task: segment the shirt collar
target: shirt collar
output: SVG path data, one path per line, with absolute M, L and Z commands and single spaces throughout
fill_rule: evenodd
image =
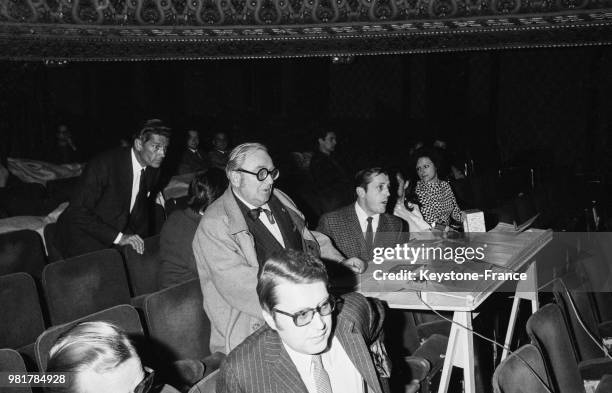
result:
M 361 207 L 358 203 L 359 202 L 355 202 L 355 209 L 359 222 L 365 222 L 369 216 Z M 375 215 L 370 216 L 373 217 L 373 221 L 377 220 L 379 216 L 379 214 L 375 214 Z
M 311 369 L 312 365 L 312 361 L 313 355 L 301 353 L 294 350 L 287 345 L 281 341 L 284 347 L 287 352 L 301 375 L 309 375 L 312 373 Z M 332 336 L 330 342 L 329 348 L 324 352 L 320 354 L 331 367 L 335 356 L 333 356 L 341 345 L 339 341 L 336 336 Z
M 130 149 L 131 153 L 131 157 L 133 172 L 134 174 L 139 173 L 140 173 L 141 170 L 146 168 L 146 166 L 141 166 L 141 165 L 137 159 L 133 148 Z
M 312 362 L 312 355 L 306 354 L 301 353 L 294 350 L 287 345 L 282 341 L 283 346 L 296 367 L 300 375 L 304 375 L 308 376 L 311 372 Z

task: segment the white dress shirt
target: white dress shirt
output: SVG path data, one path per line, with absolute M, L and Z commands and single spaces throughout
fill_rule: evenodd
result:
M 364 236 L 367 230 L 367 218 L 369 217 L 365 211 L 361 207 L 356 201 L 355 206 L 356 213 Z M 377 232 L 378 223 L 379 223 L 380 214 L 376 214 L 372 216 L 372 228 L 373 234 Z
M 323 365 L 329 376 L 333 393 L 364 393 L 364 382 L 363 378 L 348 356 L 339 340 L 334 335 L 329 350 L 321 354 Z M 309 393 L 317 393 L 313 371 L 312 358 L 314 356 L 297 352 L 283 343 L 284 348 L 285 348 L 297 369 L 299 374 Z
M 284 241 L 282 235 L 282 234 L 278 225 L 278 221 L 275 217 L 274 224 L 271 224 L 268 218 L 266 213 L 262 211 L 260 215 L 259 214 L 259 219 L 281 245 L 284 249 L 285 247 Z M 256 209 L 255 206 L 245 201 L 242 197 L 237 194 L 239 193 L 234 192 L 234 195 L 243 203 L 250 209 Z M 267 209 L 271 212 L 269 205 L 267 203 L 259 207 L 263 209 Z
M 139 190 L 141 174 L 142 169 L 146 169 L 146 166 L 143 167 L 138 161 L 135 155 L 133 148 L 129 151 L 131 151 L 131 156 L 133 175 L 133 179 L 131 192 L 130 207 L 130 214 L 135 204 L 136 198 L 138 194 Z M 124 234 L 120 231 L 112 244 L 118 244 Z

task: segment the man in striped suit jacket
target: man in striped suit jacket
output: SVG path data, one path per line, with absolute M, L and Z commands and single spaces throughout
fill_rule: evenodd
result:
M 334 244 L 346 258 L 355 257 L 365 261 L 371 261 L 374 247 L 391 247 L 408 242 L 409 238 L 408 226 L 403 220 L 385 212 L 390 193 L 390 181 L 387 172 L 380 168 L 375 167 L 359 171 L 355 176 L 356 202 L 335 211 L 326 214 L 321 217 L 317 230 L 331 238 Z
M 379 336 L 382 318 L 362 295 L 352 293 L 336 299 L 328 293 L 328 279 L 325 266 L 318 258 L 302 252 L 286 249 L 266 261 L 258 274 L 257 292 L 266 325 L 255 332 L 229 354 L 221 367 L 217 382 L 217 393 L 249 392 L 254 393 L 284 393 L 291 392 L 314 393 L 383 393 L 368 346 Z M 418 381 L 414 380 L 407 391 L 417 391 Z

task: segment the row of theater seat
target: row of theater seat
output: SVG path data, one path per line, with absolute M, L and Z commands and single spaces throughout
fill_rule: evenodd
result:
M 141 256 L 130 247 L 121 248 L 120 253 L 113 249 L 104 250 L 102 254 L 96 252 L 72 258 L 63 262 L 64 270 L 54 264 L 59 261 L 51 255 L 47 256 L 41 238 L 35 231 L 27 230 L 22 230 L 0 234 L 0 275 L 4 275 L 17 272 L 24 272 L 30 274 L 38 284 L 44 281 L 44 275 L 66 274 L 66 270 L 76 272 L 80 264 L 102 263 L 105 259 L 119 262 L 109 262 L 108 266 L 99 267 L 102 269 L 111 269 L 124 270 L 123 274 L 118 274 L 117 279 L 125 277 L 126 285 L 121 281 L 120 285 L 127 287 L 132 296 L 137 296 L 155 291 L 159 289 L 157 276 L 160 264 L 159 253 L 159 235 L 145 239 L 145 251 Z M 52 232 L 54 224 L 50 224 L 45 227 L 45 237 L 49 248 L 49 240 L 52 236 L 47 237 L 48 232 Z M 125 264 L 125 268 L 121 267 Z
M 211 365 L 218 365 L 218 359 L 209 355 L 210 324 L 202 308 L 202 296 L 198 280 L 192 280 L 174 287 L 160 290 L 158 285 L 159 255 L 159 235 L 145 240 L 145 253 L 140 255 L 128 246 L 120 251 L 109 249 L 47 264 L 41 257 L 40 240 L 34 231 L 20 231 L 0 248 L 0 271 L 4 273 L 11 270 L 19 272 L 0 275 L 0 348 L 14 348 L 22 354 L 29 369 L 45 369 L 36 350 L 36 343 L 48 332 L 60 326 L 67 326 L 81 319 L 98 318 L 109 314 L 124 328 L 131 326 L 129 318 L 125 321 L 115 316 L 126 314 L 126 309 L 134 307 L 141 313 L 147 340 L 155 345 L 144 345 L 145 352 L 152 349 L 155 354 L 144 356 L 145 360 L 165 359 L 161 369 L 171 370 L 168 364 L 181 359 L 208 360 Z
M 143 296 L 138 308 L 128 304 L 119 304 L 72 319 L 56 323 L 46 329 L 44 323 L 34 280 L 26 273 L 15 273 L 0 277 L 0 301 L 3 317 L 0 321 L 0 348 L 10 348 L 16 350 L 22 355 L 29 370 L 44 370 L 49 348 L 56 338 L 64 331 L 76 322 L 99 320 L 114 322 L 132 335 L 145 362 L 157 369 L 171 381 L 180 386 L 182 376 L 173 364 L 183 359 L 195 359 L 204 361 L 212 370 L 219 365 L 221 358 L 216 355 L 212 357 L 209 350 L 210 324 L 202 308 L 202 297 L 198 279 L 193 280 Z M 68 291 L 62 303 L 69 307 L 71 303 L 89 303 L 95 296 L 105 296 L 110 294 L 92 294 L 82 293 L 78 295 Z M 100 305 L 90 305 L 92 310 Z
M 575 255 L 570 257 L 569 268 L 563 276 L 552 281 L 547 288 L 552 291 L 554 302 L 546 305 L 533 314 L 527 322 L 526 329 L 531 343 L 521 347 L 498 366 L 493 377 L 493 388 L 496 393 L 517 393 L 521 392 L 542 393 L 586 393 L 585 381 L 596 381 L 597 385 L 595 392 L 612 392 L 612 357 L 604 343 L 605 338 L 612 337 L 612 293 L 610 288 L 601 285 L 601 280 L 610 279 L 610 260 L 605 253 L 606 245 L 602 243 L 603 238 L 591 238 L 588 245 L 578 245 Z

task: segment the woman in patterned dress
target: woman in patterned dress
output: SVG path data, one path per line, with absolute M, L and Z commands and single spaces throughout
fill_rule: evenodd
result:
M 451 219 L 457 222 L 462 222 L 462 213 L 459 208 L 452 190 L 449 183 L 438 178 L 438 175 L 436 162 L 438 162 L 435 152 L 430 152 L 423 150 L 416 152 L 416 170 L 418 177 L 418 181 L 407 183 L 405 197 L 406 201 L 405 206 L 397 206 L 394 212 L 396 215 L 409 221 L 408 212 L 411 219 L 414 215 L 421 216 L 424 222 L 428 224 L 431 228 L 448 229 L 451 223 Z

